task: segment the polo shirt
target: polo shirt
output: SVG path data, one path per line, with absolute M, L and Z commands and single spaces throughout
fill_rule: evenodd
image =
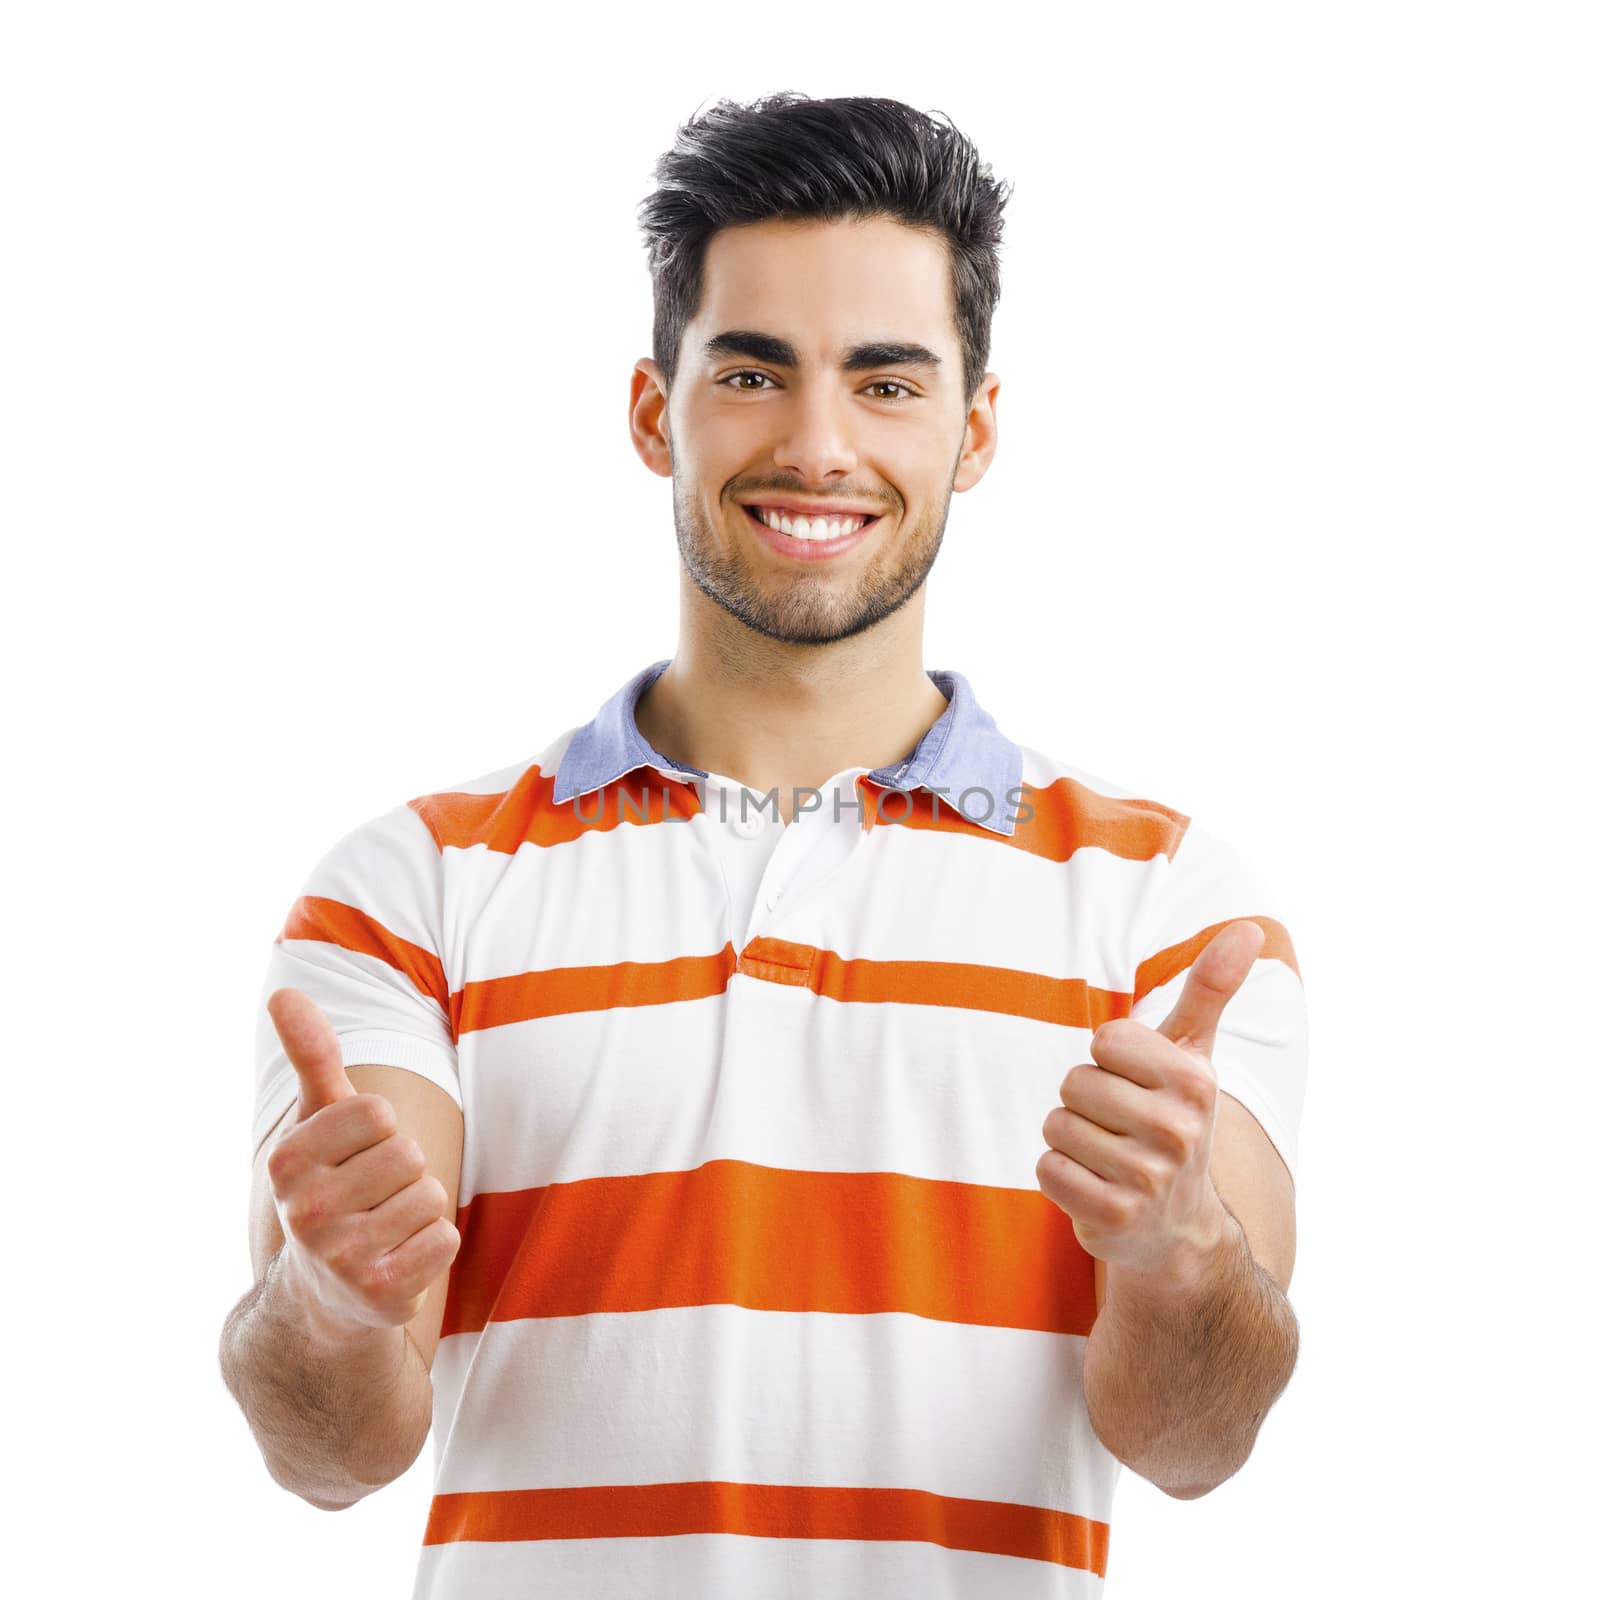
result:
M 1201 948 L 1232 919 L 1258 921 L 1267 943 L 1223 1015 L 1213 1056 L 1219 1085 L 1255 1115 L 1293 1175 L 1307 1063 L 1304 991 L 1277 889 L 1250 858 L 1179 811 L 1005 737 L 957 671 L 929 671 L 948 706 L 901 762 L 839 771 L 790 824 L 736 780 L 674 762 L 644 741 L 633 708 L 666 659 L 633 675 L 594 715 L 525 761 L 412 799 L 346 833 L 313 869 L 271 948 L 258 1011 L 254 1135 L 258 1145 L 298 1094 L 264 1001 L 276 987 L 301 987 L 331 1017 L 345 1060 L 417 1071 L 463 1109 L 460 1233 L 432 1375 L 434 1492 L 421 1543 L 415 1597 L 571 1595 L 1084 1597 L 1102 1592 L 1119 1462 L 1094 1435 L 1082 1390 L 1083 1355 L 1095 1318 L 1094 1263 L 1036 1179 L 1043 1121 L 1098 1025 L 1115 1016 L 1160 1024 Z

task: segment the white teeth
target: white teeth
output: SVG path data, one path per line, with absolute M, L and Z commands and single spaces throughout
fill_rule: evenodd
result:
M 792 519 L 786 515 L 764 508 L 750 507 L 766 525 L 789 536 L 816 541 L 823 541 L 840 538 L 859 529 L 868 519 L 863 516 L 841 518 L 803 517 Z

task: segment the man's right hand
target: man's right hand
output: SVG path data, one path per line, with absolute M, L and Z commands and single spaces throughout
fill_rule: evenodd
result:
M 284 1238 L 280 1268 L 293 1295 L 319 1329 L 330 1336 L 354 1336 L 366 1329 L 408 1324 L 421 1310 L 428 1288 L 448 1271 L 461 1245 L 460 1234 L 446 1214 L 450 1204 L 444 1186 L 426 1171 L 423 1151 L 415 1140 L 399 1133 L 395 1109 L 385 1096 L 356 1092 L 345 1071 L 337 1035 L 321 1008 L 301 990 L 278 989 L 267 999 L 267 1009 L 300 1085 L 297 1119 L 268 1155 L 267 1169 Z

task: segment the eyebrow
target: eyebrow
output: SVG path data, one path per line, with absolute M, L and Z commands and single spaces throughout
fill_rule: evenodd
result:
M 739 356 L 794 370 L 801 365 L 795 346 L 786 339 L 752 330 L 725 330 L 708 339 L 702 349 L 703 356 L 710 361 L 729 356 Z M 845 372 L 855 372 L 888 366 L 919 368 L 934 376 L 944 364 L 937 354 L 921 344 L 898 341 L 879 341 L 858 344 L 846 350 L 841 365 Z

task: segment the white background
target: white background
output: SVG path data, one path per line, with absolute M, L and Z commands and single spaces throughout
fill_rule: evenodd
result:
M 650 286 L 633 213 L 678 125 L 720 96 L 885 94 L 952 117 L 1013 191 L 992 357 L 1002 443 L 985 481 L 956 499 L 929 593 L 925 665 L 958 668 L 1011 735 L 1201 818 L 1279 877 L 1308 996 L 1313 1042 L 1298 1187 L 1300 1365 L 1242 1473 L 1205 1499 L 1180 1504 L 1125 1472 L 1115 1505 L 1110 1596 L 1556 1595 L 1585 1582 L 1595 1407 L 1587 1298 L 1595 1165 L 1593 649 L 1600 348 L 1595 45 L 1587 6 L 1386 4 L 1014 7 L 586 7 L 564 22 L 522 6 L 17 5 L 0 31 L 0 364 L 9 750 L 7 964 L 14 977 L 5 1165 L 14 1265 L 6 1324 L 12 1562 L 38 1555 L 52 1575 L 25 1592 L 281 1595 L 409 1594 L 433 1459 L 349 1512 L 322 1514 L 272 1484 L 216 1365 L 221 1322 L 251 1281 L 246 1241 L 253 1014 L 268 947 L 307 871 L 338 836 L 401 800 L 528 757 L 676 643 L 676 557 L 668 484 L 639 465 L 624 426 L 630 369 L 650 348 Z

